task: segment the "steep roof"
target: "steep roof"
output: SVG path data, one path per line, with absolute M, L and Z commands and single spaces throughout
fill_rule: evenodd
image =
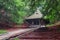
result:
M 34 14 L 26 18 L 27 19 L 33 19 L 42 18 L 43 16 L 43 14 L 39 11 L 41 10 L 37 10 Z

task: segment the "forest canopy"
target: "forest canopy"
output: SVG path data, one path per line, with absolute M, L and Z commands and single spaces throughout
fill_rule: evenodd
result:
M 54 23 L 60 20 L 60 0 L 0 0 L 0 18 L 2 19 L 3 16 L 3 19 L 7 19 L 3 21 L 7 21 L 8 23 L 8 21 L 13 22 L 18 24 L 23 23 L 24 19 L 24 17 L 32 15 L 36 10 L 38 7 L 39 9 L 42 13 L 44 16 L 43 18 L 45 19 L 49 19 L 50 23 Z

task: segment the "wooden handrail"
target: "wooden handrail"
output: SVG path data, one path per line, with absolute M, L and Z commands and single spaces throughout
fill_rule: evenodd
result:
M 20 35 L 21 36 L 25 34 L 26 33 L 28 33 L 38 29 L 39 28 L 41 27 L 35 27 L 37 28 L 32 28 L 22 29 L 20 32 L 19 30 L 16 32 L 17 31 L 13 32 L 8 32 L 8 34 L 0 36 L 0 40 L 4 40 L 9 39 L 12 37 L 17 37 L 17 35 Z

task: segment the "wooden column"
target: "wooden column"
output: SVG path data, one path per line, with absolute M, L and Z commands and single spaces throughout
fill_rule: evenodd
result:
M 41 22 L 39 18 L 39 24 L 41 27 Z
M 34 24 L 33 20 L 32 22 L 32 26 Z

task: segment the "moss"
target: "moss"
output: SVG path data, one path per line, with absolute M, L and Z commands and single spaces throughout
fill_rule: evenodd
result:
M 14 38 L 14 40 L 20 40 L 18 38 Z
M 0 30 L 0 34 L 3 34 L 7 32 L 6 30 Z

